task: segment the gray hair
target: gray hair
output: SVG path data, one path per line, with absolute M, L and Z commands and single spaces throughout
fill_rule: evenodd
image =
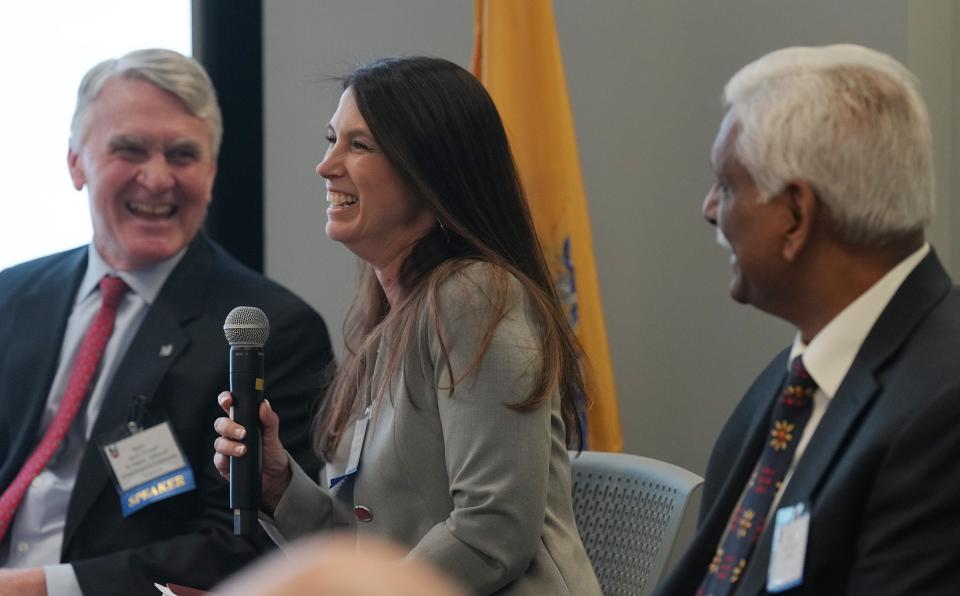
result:
M 738 159 L 751 174 L 765 200 L 783 189 L 790 179 L 806 179 L 829 210 L 832 220 L 845 240 L 860 245 L 877 246 L 924 228 L 929 223 L 934 207 L 934 176 L 929 118 L 914 76 L 898 61 L 878 51 L 854 45 L 837 45 L 815 48 L 786 48 L 766 55 L 741 69 L 725 86 L 723 99 L 727 108 L 726 123 L 740 125 L 734 148 Z
M 87 131 L 87 110 L 107 81 L 116 76 L 148 82 L 178 97 L 193 116 L 203 119 L 209 127 L 213 157 L 218 155 L 222 137 L 222 116 L 213 85 L 204 68 L 194 59 L 168 49 L 144 49 L 131 52 L 117 59 L 108 59 L 96 65 L 86 73 L 79 86 L 75 111 L 71 123 L 71 147 L 77 149 L 84 142 Z

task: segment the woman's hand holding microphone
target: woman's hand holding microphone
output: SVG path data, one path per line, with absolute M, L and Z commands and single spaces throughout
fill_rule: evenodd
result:
M 292 474 L 287 453 L 279 439 L 279 419 L 266 398 L 260 406 L 259 415 L 262 426 L 262 491 L 261 496 L 263 507 L 270 512 L 274 510 L 289 485 Z M 229 480 L 229 457 L 244 457 L 246 449 L 240 441 L 246 434 L 246 429 L 232 420 L 227 416 L 216 418 L 214 428 L 220 436 L 214 442 L 215 453 L 214 464 L 222 477 Z M 228 416 L 234 400 L 229 392 L 225 391 L 218 395 L 218 402 Z

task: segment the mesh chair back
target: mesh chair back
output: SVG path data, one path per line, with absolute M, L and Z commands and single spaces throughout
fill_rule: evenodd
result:
M 673 464 L 635 455 L 584 451 L 579 456 L 571 451 L 574 512 L 580 535 L 596 572 L 605 596 L 639 596 L 651 593 L 663 574 L 692 493 L 702 485 L 704 479 Z

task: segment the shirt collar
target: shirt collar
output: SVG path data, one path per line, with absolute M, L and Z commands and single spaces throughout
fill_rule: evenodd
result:
M 904 259 L 867 290 L 846 307 L 819 332 L 808 345 L 803 342 L 799 331 L 795 337 L 788 364 L 802 354 L 805 367 L 820 389 L 829 398 L 833 397 L 850 368 L 866 337 L 893 296 L 908 276 L 930 251 L 929 243 L 925 243 L 922 247 Z
M 106 275 L 115 275 L 124 280 L 131 290 L 143 299 L 148 306 L 153 303 L 170 274 L 177 265 L 187 250 L 187 246 L 170 258 L 136 270 L 116 271 L 105 262 L 92 243 L 88 245 L 86 271 L 78 289 L 76 303 L 83 301 L 97 288 L 102 277 Z

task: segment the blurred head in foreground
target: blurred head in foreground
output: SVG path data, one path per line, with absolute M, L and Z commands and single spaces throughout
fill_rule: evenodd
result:
M 336 596 L 466 596 L 465 592 L 426 563 L 403 558 L 405 551 L 387 543 L 373 544 L 365 541 L 363 553 L 356 551 L 356 536 L 339 536 L 308 539 L 298 543 L 284 553 L 276 553 L 216 588 L 213 592 L 235 596 L 307 596 L 311 595 Z

